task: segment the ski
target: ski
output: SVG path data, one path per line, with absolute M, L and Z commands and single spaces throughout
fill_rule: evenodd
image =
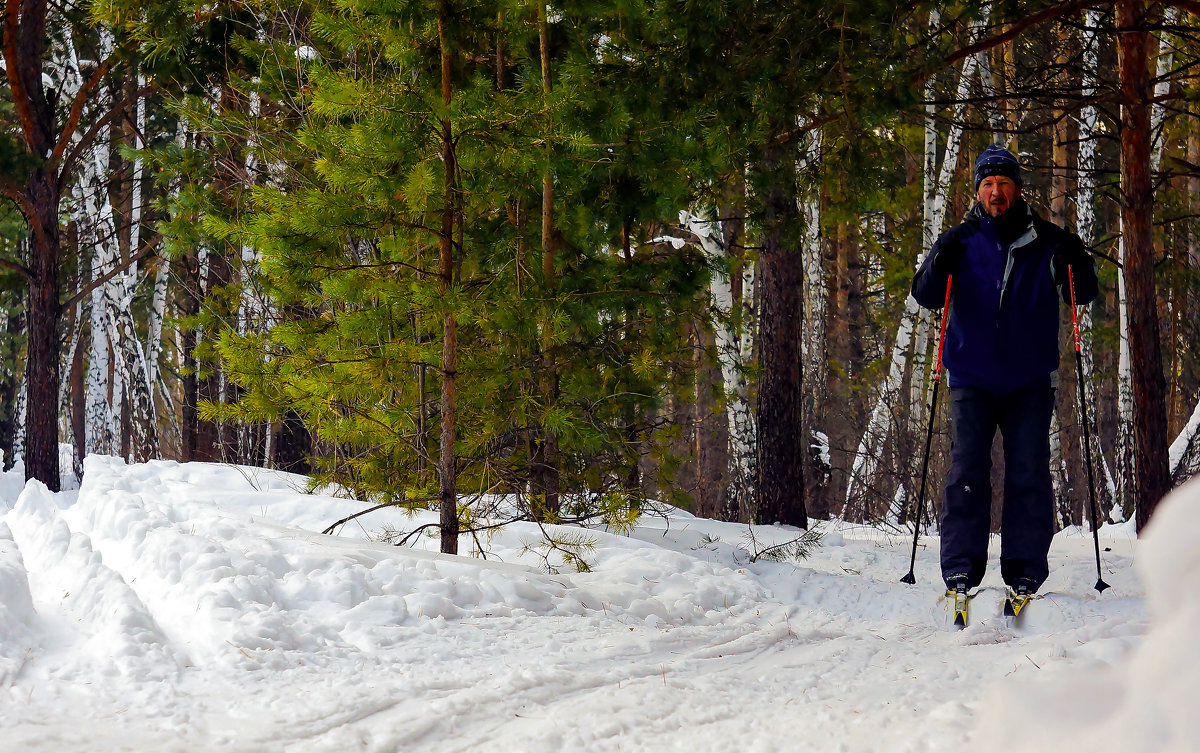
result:
M 1017 591 L 1008 590 L 1004 601 L 1003 614 L 1007 623 L 1011 626 L 1017 622 L 1023 610 L 1030 601 L 1034 598 L 1034 594 L 1028 592 L 1023 588 Z
M 969 601 L 971 597 L 968 593 L 966 589 L 961 588 L 954 590 L 947 590 L 944 598 L 952 600 L 953 618 L 953 626 L 957 629 L 964 629 L 967 623 L 968 607 Z

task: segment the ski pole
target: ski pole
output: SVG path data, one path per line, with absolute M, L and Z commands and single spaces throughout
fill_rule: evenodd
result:
M 952 285 L 953 275 L 948 275 L 945 300 L 943 308 L 936 362 L 933 377 L 933 387 L 930 410 L 928 417 L 928 427 L 922 466 L 921 482 L 918 497 L 917 511 L 914 523 L 914 538 L 908 573 L 900 581 L 905 583 L 915 584 L 915 565 L 926 487 L 929 460 L 942 367 L 942 358 Z
M 1097 507 L 1091 455 L 1089 426 L 1087 418 L 1085 391 L 1086 387 L 1081 347 L 1081 340 L 1076 309 L 1076 301 L 1072 266 L 1068 264 L 1068 277 L 1078 380 L 1078 392 L 1081 420 L 1083 428 L 1083 439 L 1090 500 L 1090 514 L 1095 550 L 1098 579 L 1094 588 L 1101 593 L 1110 586 L 1102 578 L 1098 527 Z

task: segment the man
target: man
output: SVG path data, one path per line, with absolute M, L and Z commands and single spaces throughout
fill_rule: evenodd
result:
M 1001 573 L 1013 596 L 1023 601 L 1036 592 L 1048 575 L 1047 557 L 1053 533 L 1053 496 L 1050 469 L 1049 434 L 1059 359 L 1059 300 L 1070 303 L 1068 272 L 1071 268 L 1077 304 L 1092 302 L 1099 291 L 1094 266 L 1079 237 L 1035 215 L 1023 199 L 1019 160 L 1007 150 L 994 144 L 982 152 L 975 165 L 977 201 L 964 222 L 942 233 L 917 272 L 911 294 L 924 308 L 937 309 L 944 305 L 948 280 L 952 274 L 952 295 L 944 353 L 952 401 L 952 454 L 945 487 L 941 524 L 941 568 L 948 590 L 961 596 L 964 620 L 966 592 L 980 584 L 986 567 L 991 505 L 991 447 L 997 428 L 1002 434 L 1005 466 L 1001 543 Z

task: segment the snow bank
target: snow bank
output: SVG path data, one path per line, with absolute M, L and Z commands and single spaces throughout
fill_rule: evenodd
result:
M 25 658 L 35 645 L 34 639 L 36 619 L 24 563 L 8 526 L 0 521 L 0 688 L 8 685 L 20 670 Z
M 1200 480 L 1194 480 L 1174 492 L 1160 506 L 1140 543 L 1137 566 L 1146 585 L 1146 596 L 1151 615 L 1150 629 L 1134 652 L 1114 666 L 1082 672 L 1064 672 L 1040 682 L 1005 683 L 982 706 L 978 738 L 982 751 L 1010 752 L 1015 749 L 1054 750 L 1060 753 L 1128 753 L 1133 750 L 1160 753 L 1192 753 L 1200 739 L 1200 718 L 1195 709 L 1200 686 Z
M 303 479 L 267 471 L 214 465 L 156 462 L 131 467 L 114 458 L 89 457 L 77 502 L 58 512 L 50 499 L 18 507 L 9 518 L 28 519 L 27 536 L 46 530 L 64 539 L 56 549 L 43 541 L 38 548 L 75 558 L 70 567 L 81 572 L 90 566 L 85 553 L 94 550 L 113 572 L 128 574 L 130 612 L 141 602 L 155 617 L 148 629 L 174 637 L 186 663 L 223 659 L 279 666 L 291 654 L 332 659 L 404 640 L 407 628 L 434 620 L 536 615 L 559 616 L 601 614 L 676 625 L 712 623 L 732 604 L 750 604 L 765 597 L 753 578 L 662 548 L 596 531 L 588 534 L 599 542 L 591 574 L 552 575 L 539 571 L 527 550 L 538 529 L 516 525 L 492 542 L 497 554 L 487 561 L 317 534 L 334 520 L 332 515 L 356 512 L 363 503 L 303 494 Z M 397 526 L 414 527 L 401 511 L 381 511 Z M 67 552 L 71 531 L 86 532 L 75 545 L 81 555 Z M 377 514 L 372 523 L 388 522 Z
M 786 526 L 747 526 L 697 518 L 679 510 L 645 516 L 630 535 L 551 526 L 551 532 L 588 542 L 589 573 L 570 572 L 531 523 L 506 526 L 482 539 L 488 555 L 447 557 L 437 552 L 438 537 L 421 536 L 402 548 L 380 543 L 378 534 L 437 522 L 437 512 L 376 511 L 341 526 L 336 537 L 318 533 L 366 506 L 353 500 L 305 492 L 307 478 L 254 468 L 165 462 L 129 465 L 113 458 L 91 457 L 82 488 L 53 494 L 14 471 L 0 479 L 0 753 L 362 751 L 539 753 L 725 749 L 732 741 L 749 751 L 789 753 L 811 750 L 947 753 L 978 747 L 968 735 L 980 709 L 1045 716 L 1046 740 L 1063 740 L 1106 707 L 1154 705 L 1166 685 L 1159 673 L 1134 680 L 1132 668 L 1066 684 L 1080 669 L 1112 665 L 1132 653 L 1146 628 L 1141 586 L 1130 565 L 1140 543 L 1105 531 L 1107 594 L 1095 597 L 1091 535 L 1065 531 L 1053 542 L 1051 580 L 1020 631 L 1001 620 L 997 545 L 968 630 L 949 631 L 937 573 L 936 537 L 921 540 L 914 587 L 898 581 L 910 565 L 910 536 L 836 522 L 825 525 L 824 543 L 802 562 L 759 559 L 763 548 L 792 542 L 801 532 Z M 1200 568 L 1189 546 L 1200 523 L 1187 515 L 1165 527 L 1149 579 L 1196 591 Z M 1180 740 L 1175 718 L 1192 688 L 1183 677 L 1151 729 L 1127 732 Z M 1008 694 L 984 708 L 978 698 L 985 687 L 1052 673 L 1058 680 L 1033 685 L 1032 703 Z M 1147 666 L 1164 667 L 1173 657 L 1146 644 Z M 478 547 L 469 534 L 459 542 L 465 556 Z

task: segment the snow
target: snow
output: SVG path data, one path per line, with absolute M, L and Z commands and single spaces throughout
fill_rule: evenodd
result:
M 1190 700 L 1200 684 L 1200 650 L 1195 639 L 1200 607 L 1200 486 L 1176 493 L 1142 542 L 1126 528 L 1101 530 L 1105 579 L 1113 587 L 1099 596 L 1091 534 L 1066 530 L 1054 540 L 1050 578 L 1019 628 L 1000 619 L 1001 591 L 995 561 L 972 608 L 973 624 L 961 633 L 948 628 L 936 575 L 936 538 L 923 538 L 913 587 L 897 582 L 908 569 L 910 536 L 832 521 L 821 523 L 822 543 L 805 560 L 773 561 L 751 555 L 802 533 L 787 527 L 745 527 L 693 517 L 681 511 L 646 516 L 628 537 L 600 530 L 553 529 L 589 539 L 589 572 L 575 572 L 542 546 L 536 526 L 515 523 L 482 541 L 487 556 L 442 556 L 433 537 L 420 537 L 412 549 L 379 542 L 384 529 L 411 530 L 437 514 L 381 510 L 346 524 L 332 537 L 318 532 L 366 506 L 346 498 L 304 493 L 306 478 L 258 469 L 159 461 L 138 466 L 92 455 L 81 488 L 56 494 L 8 472 L 0 480 L 0 751 L 196 751 L 520 751 L 784 751 L 1133 750 L 1180 751 L 1200 734 Z M 1033 720 L 1012 743 L 1013 713 Z
M 1143 549 L 1138 565 L 1148 586 L 1146 596 L 1150 614 L 1149 629 L 1127 660 L 1097 667 L 1091 671 L 1065 674 L 1048 683 L 1026 683 L 997 690 L 984 737 L 993 745 L 985 750 L 1008 751 L 1017 743 L 1038 750 L 1060 749 L 1098 753 L 1140 751 L 1163 753 L 1192 753 L 1200 736 L 1200 717 L 1195 712 L 1194 701 L 1200 690 L 1200 571 L 1200 482 L 1195 479 L 1169 496 L 1158 508 L 1139 547 Z M 1004 720 L 1016 717 L 1028 720 L 1020 735 Z

